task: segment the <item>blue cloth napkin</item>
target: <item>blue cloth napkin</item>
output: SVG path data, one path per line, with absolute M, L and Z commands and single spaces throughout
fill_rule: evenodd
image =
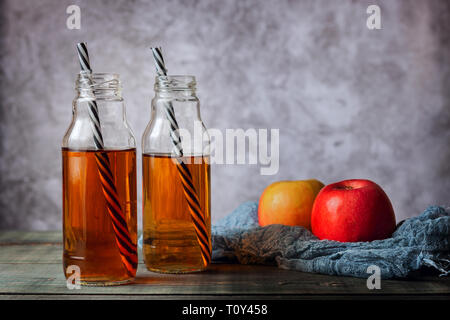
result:
M 213 261 L 231 263 L 277 265 L 281 268 L 285 269 L 334 275 L 361 277 L 366 278 L 370 275 L 367 270 L 370 265 L 377 265 L 381 271 L 381 278 L 385 279 L 396 278 L 405 278 L 426 267 L 431 267 L 440 271 L 442 275 L 448 275 L 450 271 L 450 211 L 438 206 L 432 206 L 428 208 L 419 216 L 405 220 L 393 234 L 391 238 L 369 242 L 345 243 L 326 240 L 319 240 L 308 230 L 302 227 L 295 227 L 280 225 L 270 225 L 263 228 L 258 225 L 257 202 L 245 202 L 235 210 L 212 227 L 213 255 Z

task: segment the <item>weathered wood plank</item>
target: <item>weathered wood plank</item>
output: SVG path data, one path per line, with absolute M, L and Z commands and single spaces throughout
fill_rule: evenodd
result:
M 21 244 L 26 243 L 62 243 L 62 232 L 54 231 L 35 231 L 31 232 L 21 231 L 0 231 L 0 245 L 7 244 L 12 244 L 17 243 Z
M 282 270 L 274 267 L 231 265 L 214 265 L 206 272 L 202 273 L 179 275 L 158 274 L 147 271 L 144 265 L 140 264 L 135 284 L 115 287 L 83 287 L 79 290 L 67 290 L 61 263 L 41 263 L 37 264 L 19 263 L 0 264 L 0 294 L 71 294 L 136 295 L 182 295 L 192 294 L 203 295 L 207 294 L 222 295 L 268 295 L 347 295 L 400 294 L 405 295 L 450 294 L 450 285 L 448 281 L 440 279 L 424 281 L 383 281 L 381 290 L 368 290 L 364 279 L 341 277 L 335 277 Z
M 142 298 L 169 297 L 205 297 L 209 296 L 269 297 L 300 297 L 305 298 L 317 296 L 351 297 L 378 297 L 387 295 L 416 297 L 425 296 L 450 299 L 450 279 L 434 277 L 422 280 L 404 281 L 383 280 L 381 290 L 367 290 L 365 279 L 338 277 L 289 271 L 267 266 L 229 265 L 213 264 L 206 272 L 180 275 L 160 274 L 149 272 L 142 263 L 139 265 L 138 274 L 134 284 L 114 287 L 83 287 L 79 290 L 71 290 L 67 289 L 63 273 L 61 260 L 62 244 L 54 241 L 58 233 L 48 233 L 40 238 L 38 234 L 9 233 L 6 237 L 3 232 L 0 245 L 0 299 L 33 296 L 43 297 L 47 296 L 58 297 L 81 296 L 98 297 L 138 297 Z
M 62 245 L 44 244 L 46 243 L 38 245 L 35 244 L 31 245 L 20 245 L 16 244 L 12 245 L 0 245 L 0 264 L 5 263 L 25 263 L 29 264 L 36 263 L 61 263 L 62 251 Z
M 223 265 L 213 265 L 207 272 L 195 274 L 175 275 L 159 274 L 148 272 L 142 263 L 139 268 L 135 284 L 115 287 L 83 287 L 79 290 L 67 290 L 61 264 L 2 264 L 0 274 L 0 294 L 12 293 L 59 294 L 123 294 L 134 295 L 149 294 L 153 295 L 204 294 L 223 294 L 270 293 L 277 292 L 287 294 L 297 292 L 296 285 L 280 283 L 292 280 L 289 272 L 269 267 L 235 266 Z M 322 286 L 319 280 L 319 285 L 323 288 L 330 288 L 325 280 Z M 311 279 L 303 285 L 304 289 L 310 287 Z M 342 290 L 344 286 L 339 286 L 332 289 Z
M 11 244 L 0 244 L 0 264 L 5 263 L 25 263 L 29 264 L 48 263 L 56 263 L 61 264 L 62 255 L 63 249 L 61 244 L 44 243 L 40 244 L 33 242 L 34 243 L 22 244 L 17 243 Z M 139 261 L 143 262 L 142 258 L 139 255 Z

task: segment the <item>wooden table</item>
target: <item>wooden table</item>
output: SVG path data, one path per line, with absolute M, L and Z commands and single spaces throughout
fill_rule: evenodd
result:
M 67 288 L 63 273 L 61 259 L 62 253 L 61 232 L 0 232 L 0 299 L 163 299 L 275 299 L 314 299 L 318 298 L 347 299 L 387 299 L 441 299 L 450 300 L 450 278 L 430 277 L 417 280 L 382 280 L 380 290 L 369 290 L 366 285 L 366 279 L 322 275 L 283 270 L 274 267 L 260 266 L 214 264 L 205 272 L 201 273 L 178 275 L 167 275 L 148 272 L 141 260 L 135 284 L 111 287 L 83 287 L 71 290 Z

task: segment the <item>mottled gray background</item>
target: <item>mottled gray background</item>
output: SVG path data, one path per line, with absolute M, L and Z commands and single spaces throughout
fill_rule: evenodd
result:
M 59 229 L 61 225 L 61 166 L 60 143 L 71 117 L 71 102 L 74 96 L 74 81 L 78 68 L 75 49 L 75 42 L 87 40 L 95 70 L 121 73 L 129 119 L 138 141 L 149 118 L 149 105 L 153 92 L 154 67 L 148 47 L 153 44 L 163 46 L 170 74 L 196 74 L 203 117 L 208 128 L 280 128 L 280 172 L 274 176 L 261 176 L 257 165 L 215 166 L 212 172 L 212 203 L 214 220 L 223 216 L 244 200 L 257 199 L 266 185 L 276 180 L 317 178 L 328 184 L 346 178 L 369 178 L 380 184 L 391 198 L 398 219 L 416 215 L 431 204 L 450 204 L 450 82 L 449 64 L 450 6 L 448 1 L 211 1 L 50 1 L 15 0 L 1 1 L 0 94 L 0 229 Z M 382 30 L 368 30 L 366 9 L 369 4 L 379 4 L 382 11 Z M 81 30 L 67 30 L 66 25 L 66 6 L 79 3 L 81 10 Z

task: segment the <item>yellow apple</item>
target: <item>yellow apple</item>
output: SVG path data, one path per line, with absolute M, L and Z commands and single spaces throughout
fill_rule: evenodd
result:
M 292 226 L 303 226 L 311 231 L 311 214 L 313 205 L 315 198 L 324 184 L 316 179 L 309 180 L 289 181 L 281 181 L 273 183 L 266 188 L 259 199 L 258 213 L 260 227 L 272 224 L 280 224 Z

